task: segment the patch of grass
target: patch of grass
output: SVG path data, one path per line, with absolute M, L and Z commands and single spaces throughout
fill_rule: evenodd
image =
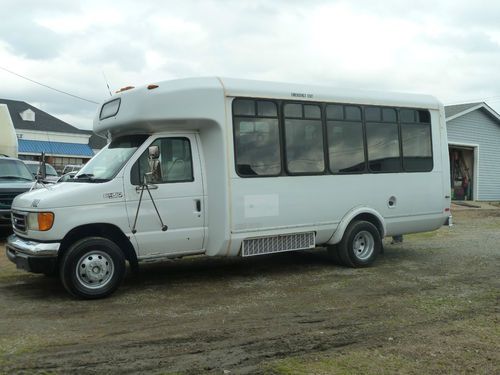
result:
M 416 362 L 395 354 L 387 354 L 383 353 L 378 350 L 362 350 L 348 353 L 334 353 L 327 357 L 317 358 L 287 358 L 270 363 L 264 370 L 264 374 L 275 375 L 290 375 L 313 374 L 317 375 L 336 374 L 348 375 L 355 374 L 377 375 L 382 374 L 407 373 L 417 373 L 417 367 Z

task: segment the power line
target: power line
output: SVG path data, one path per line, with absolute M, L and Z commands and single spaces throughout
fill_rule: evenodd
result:
M 58 92 L 72 97 L 78 99 L 97 105 L 101 103 L 99 103 L 95 101 L 84 98 L 67 92 L 61 90 L 42 83 L 29 78 L 25 76 L 21 75 L 1 66 L 0 65 L 0 69 L 1 69 L 9 73 L 17 76 L 26 80 L 44 87 Z

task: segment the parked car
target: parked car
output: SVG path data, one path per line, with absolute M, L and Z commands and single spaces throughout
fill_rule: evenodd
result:
M 65 166 L 61 174 L 62 175 L 64 175 L 70 172 L 77 172 L 84 166 L 82 165 L 74 165 L 70 164 Z
M 55 183 L 59 180 L 59 176 L 53 166 L 47 163 L 45 163 L 46 169 L 46 176 L 45 180 L 46 182 Z M 40 168 L 40 161 L 24 160 L 23 161 L 26 165 L 35 178 L 40 172 L 39 168 Z
M 0 226 L 11 226 L 11 208 L 12 202 L 16 196 L 29 190 L 32 186 L 35 179 L 25 164 L 20 160 L 15 158 L 0 156 Z
M 63 175 L 57 180 L 57 183 L 64 182 L 66 182 L 73 179 L 77 172 L 78 171 L 73 171 L 75 172 L 70 172 Z

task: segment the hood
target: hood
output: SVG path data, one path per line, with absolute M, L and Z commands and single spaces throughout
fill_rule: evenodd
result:
M 121 178 L 116 178 L 110 181 L 102 183 L 68 182 L 46 185 L 45 188 L 40 188 L 17 196 L 14 200 L 12 205 L 12 209 L 23 210 L 36 208 L 38 210 L 46 209 L 50 210 L 65 207 L 111 203 L 124 200 L 123 184 Z

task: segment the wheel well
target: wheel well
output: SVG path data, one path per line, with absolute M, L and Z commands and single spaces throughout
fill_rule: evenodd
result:
M 114 225 L 106 223 L 96 223 L 94 224 L 89 224 L 77 227 L 68 232 L 62 241 L 61 246 L 61 250 L 59 253 L 59 257 L 76 241 L 85 237 L 98 236 L 106 238 L 116 243 L 122 251 L 132 268 L 137 268 L 138 262 L 135 251 L 130 241 L 118 227 Z
M 369 213 L 362 213 L 353 218 L 351 222 L 355 221 L 360 220 L 366 221 L 372 223 L 377 229 L 379 233 L 381 238 L 384 236 L 384 229 L 382 224 L 378 218 L 374 215 Z

